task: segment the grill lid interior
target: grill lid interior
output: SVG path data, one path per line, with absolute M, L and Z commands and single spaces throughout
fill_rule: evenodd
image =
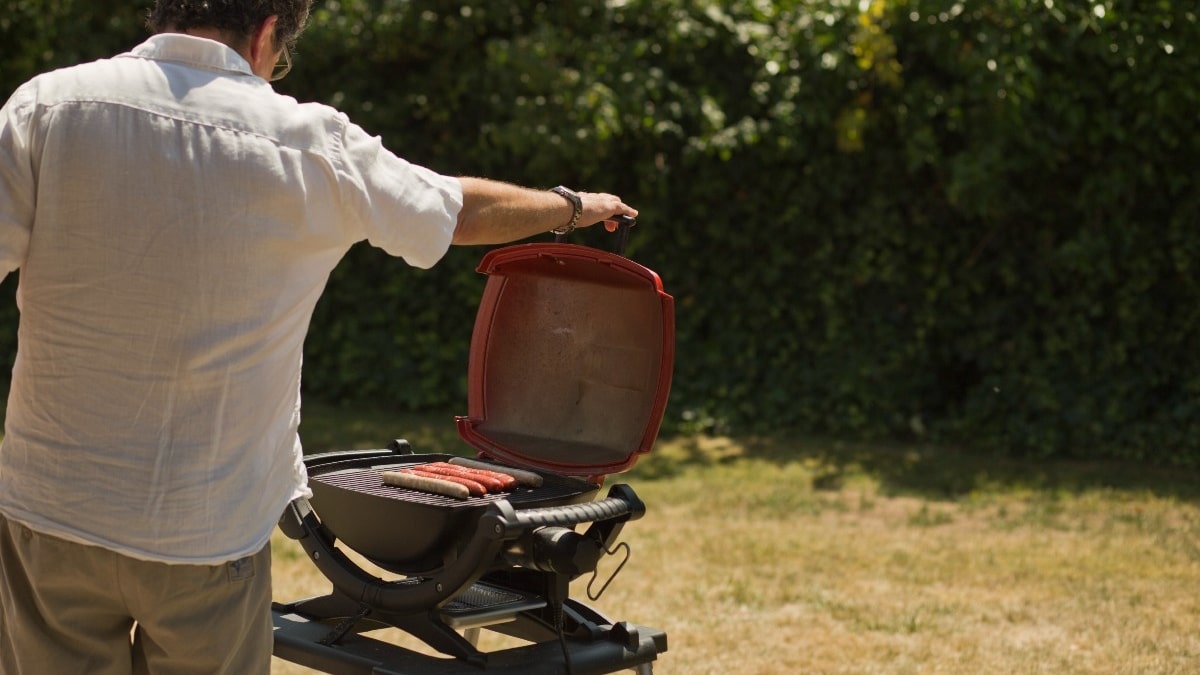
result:
M 476 449 L 510 465 L 533 467 L 563 474 L 596 476 L 625 471 L 654 446 L 669 395 L 674 356 L 674 304 L 656 273 L 621 256 L 585 246 L 555 243 L 518 245 L 495 250 L 486 255 L 477 270 L 489 275 L 474 326 L 468 373 L 468 415 L 458 418 L 459 434 Z

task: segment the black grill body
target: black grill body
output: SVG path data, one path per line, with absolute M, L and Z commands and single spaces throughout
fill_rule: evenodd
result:
M 503 499 L 515 509 L 558 506 L 593 500 L 599 487 L 581 479 L 545 473 L 543 485 L 537 488 L 520 488 L 511 492 L 462 500 L 383 485 L 382 472 L 429 463 L 446 461 L 453 456 L 445 454 L 403 454 L 368 451 L 319 455 L 306 459 L 313 496 L 311 502 L 325 526 L 350 548 L 387 570 L 408 575 L 432 573 L 459 557 L 474 531 L 476 522 L 489 505 Z

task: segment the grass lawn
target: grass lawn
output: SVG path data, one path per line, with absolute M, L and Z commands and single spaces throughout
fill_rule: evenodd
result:
M 666 630 L 670 644 L 655 670 L 666 674 L 882 673 L 1195 673 L 1200 665 L 1200 474 L 1115 464 L 1011 461 L 920 445 L 871 445 L 782 436 L 771 438 L 666 438 L 629 473 L 609 481 L 629 482 L 649 506 L 647 515 L 624 530 L 633 557 L 596 606 L 613 617 Z M 396 436 L 408 438 L 419 452 L 465 452 L 449 416 L 400 416 L 308 406 L 302 433 L 309 451 L 380 446 Z M 325 592 L 328 586 L 290 540 L 276 537 L 276 599 L 289 600 Z M 275 673 L 311 672 L 277 660 Z M 498 638 L 485 638 L 485 649 L 509 644 Z M 579 580 L 574 596 L 585 597 L 586 580 Z

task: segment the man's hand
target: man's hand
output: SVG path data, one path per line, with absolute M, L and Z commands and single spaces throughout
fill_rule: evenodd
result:
M 580 219 L 580 228 L 603 222 L 606 230 L 610 232 L 615 232 L 618 226 L 617 221 L 611 219 L 615 216 L 623 215 L 636 218 L 638 211 L 627 205 L 617 196 L 605 193 L 587 193 L 578 193 L 583 201 L 583 213 Z

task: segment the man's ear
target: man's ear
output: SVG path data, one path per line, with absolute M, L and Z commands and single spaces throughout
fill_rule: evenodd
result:
M 264 19 L 256 31 L 252 34 L 250 44 L 250 63 L 255 73 L 261 75 L 267 73 L 264 79 L 269 79 L 270 72 L 274 67 L 278 50 L 275 44 L 275 28 L 278 19 L 278 15 L 271 15 Z

